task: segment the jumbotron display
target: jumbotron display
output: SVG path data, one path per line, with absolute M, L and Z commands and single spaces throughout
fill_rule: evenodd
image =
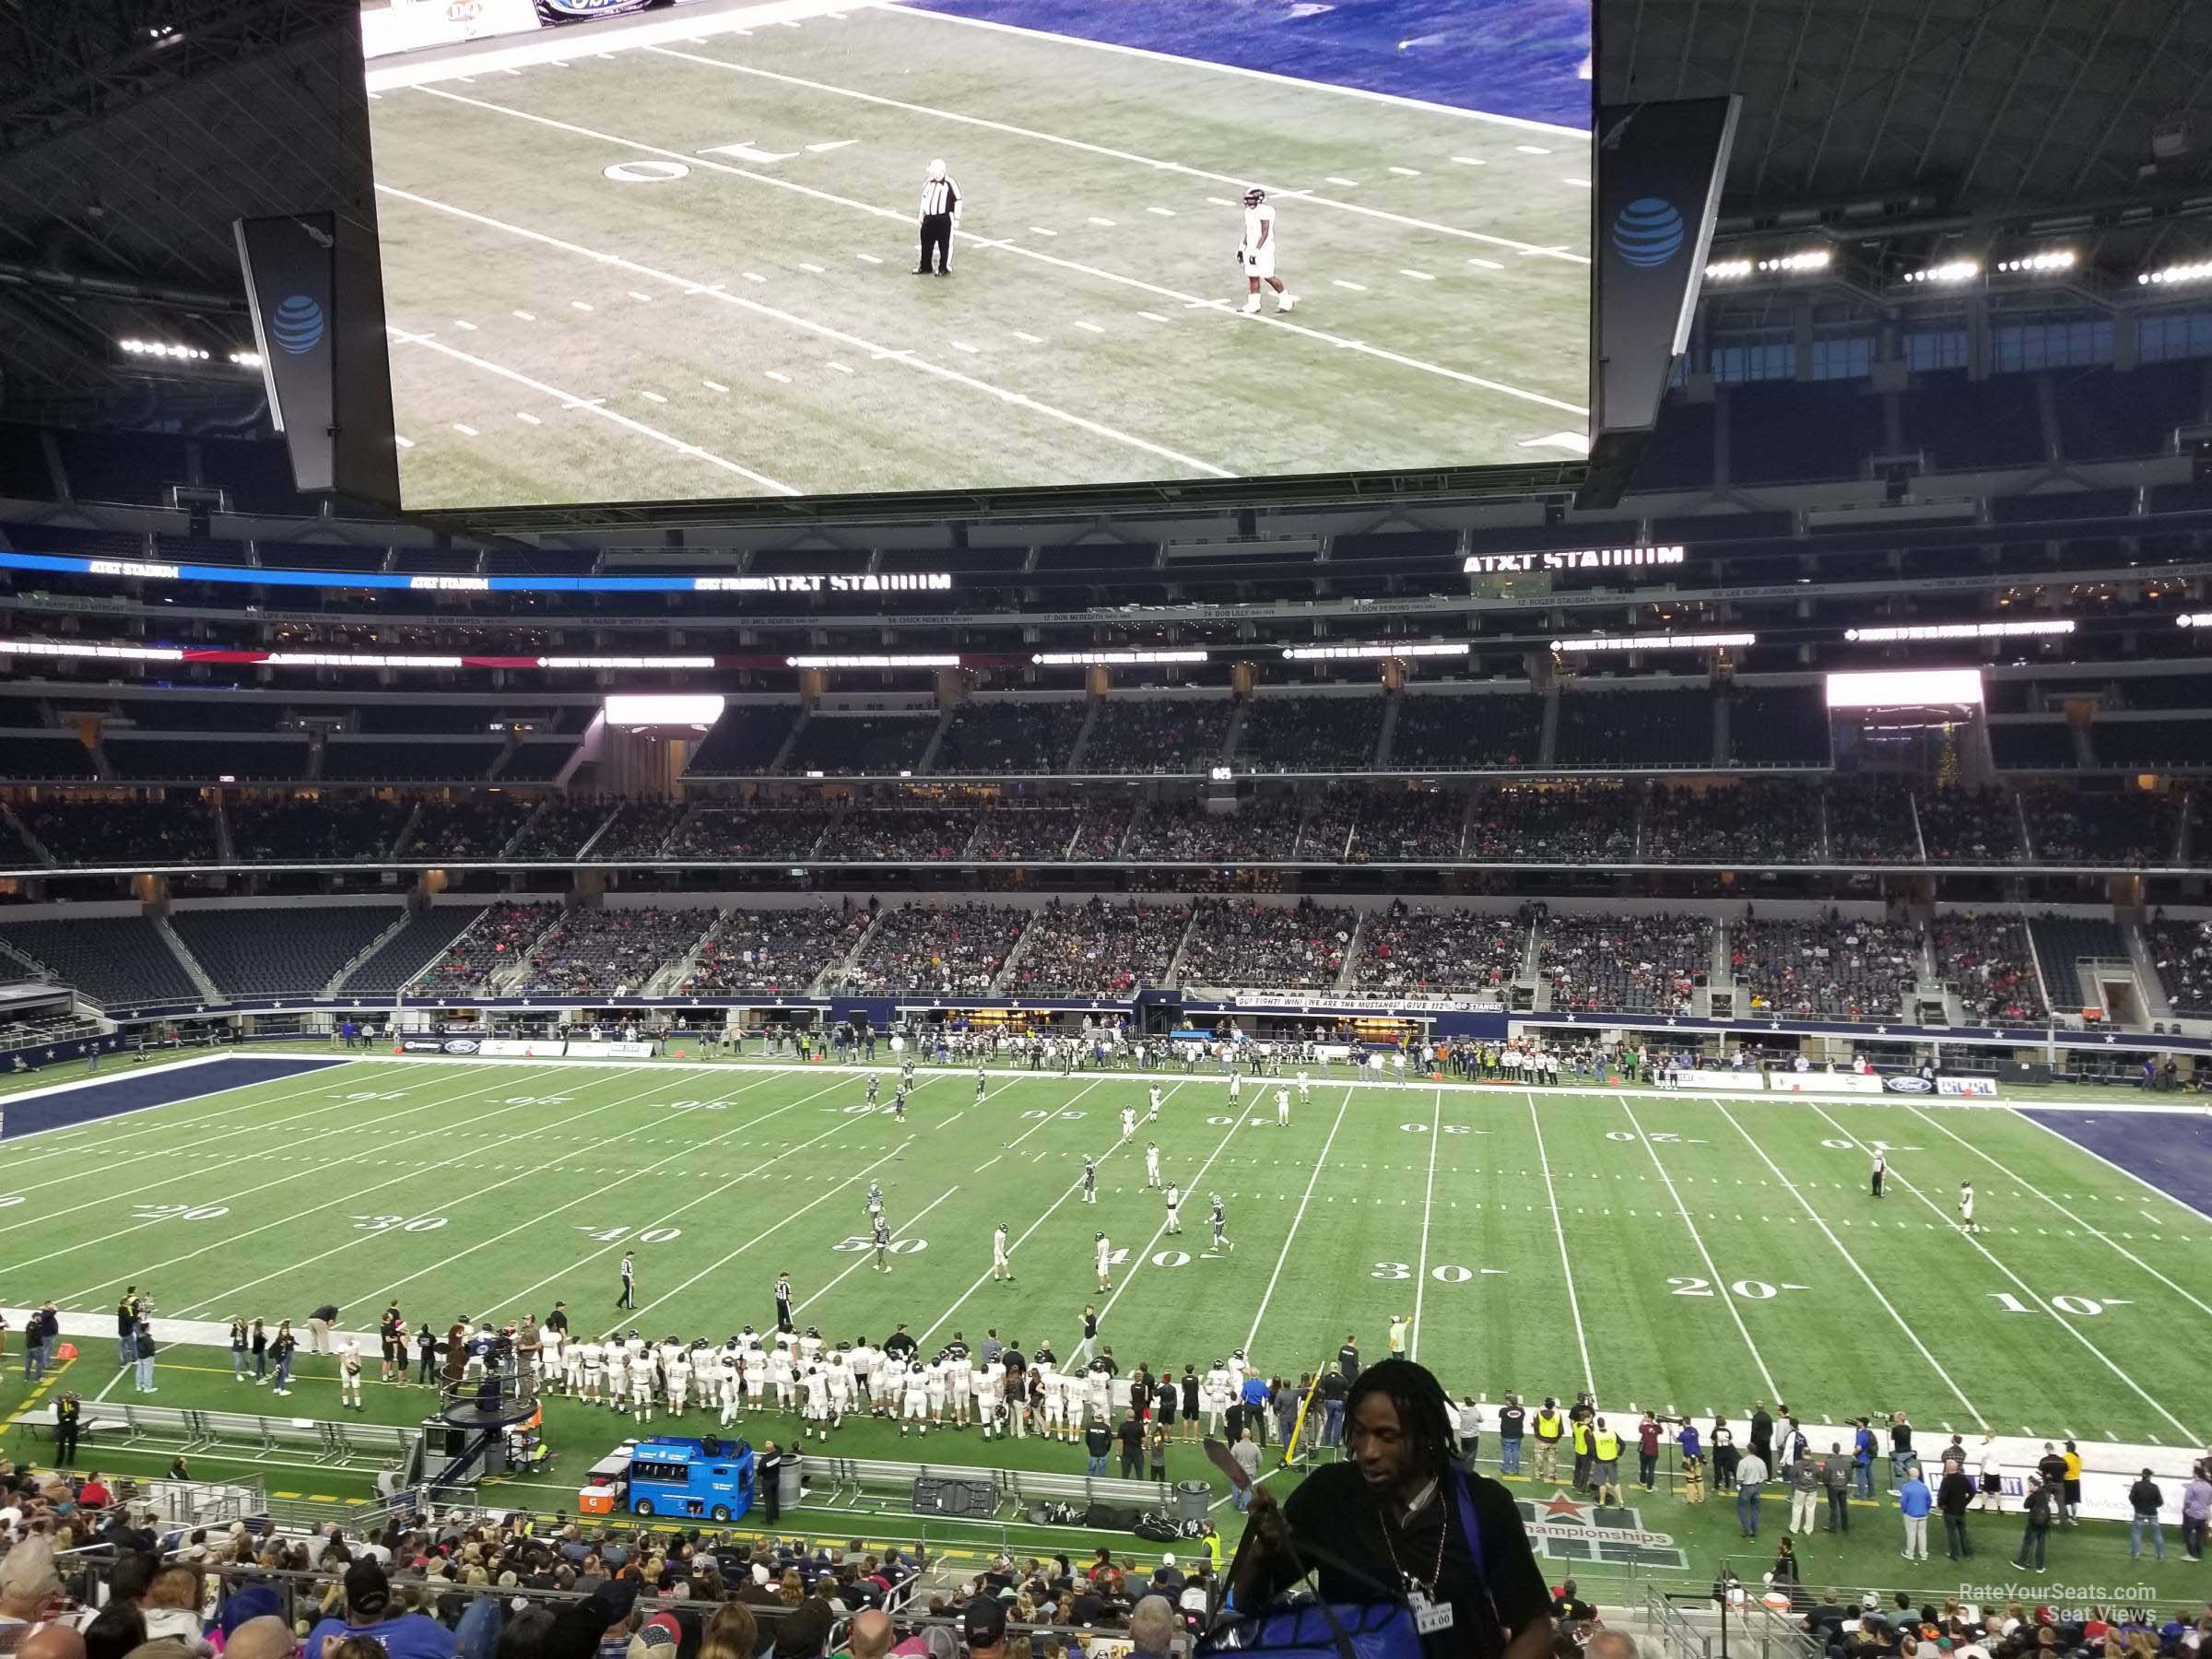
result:
M 362 13 L 401 492 L 408 510 L 1202 482 L 1561 462 L 1588 453 L 1592 229 L 1591 15 L 1586 0 L 1348 0 L 1187 6 L 1149 0 L 392 0 Z

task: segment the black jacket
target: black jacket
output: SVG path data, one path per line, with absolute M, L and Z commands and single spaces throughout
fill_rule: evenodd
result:
M 1964 1515 L 1969 1510 L 1975 1496 L 1975 1483 L 1955 1465 L 1943 1476 L 1938 1487 L 1936 1500 L 1937 1508 L 1947 1515 Z
M 2129 1489 L 2130 1503 L 2135 1512 L 2141 1515 L 2155 1515 L 2162 1509 L 2163 1496 L 2161 1488 L 2150 1478 L 2144 1477 L 2132 1484 Z

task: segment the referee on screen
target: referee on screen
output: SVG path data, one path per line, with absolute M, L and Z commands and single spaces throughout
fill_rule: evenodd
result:
M 930 274 L 935 249 L 934 273 L 941 277 L 949 274 L 949 252 L 953 229 L 957 226 L 961 198 L 956 183 L 948 178 L 943 159 L 932 160 L 920 206 L 920 261 L 913 274 Z

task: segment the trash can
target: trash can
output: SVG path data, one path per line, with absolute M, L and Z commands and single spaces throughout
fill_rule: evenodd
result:
M 1179 1523 L 1206 1521 L 1214 1497 L 1213 1489 L 1208 1482 L 1195 1480 L 1187 1480 L 1176 1484 L 1174 1488 L 1176 1503 L 1176 1518 Z
M 779 1511 L 798 1506 L 801 1500 L 803 1486 L 803 1458 L 794 1453 L 782 1457 L 777 1470 Z

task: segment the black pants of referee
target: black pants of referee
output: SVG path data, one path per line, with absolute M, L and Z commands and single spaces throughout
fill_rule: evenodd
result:
M 925 273 L 933 270 L 941 275 L 948 272 L 951 234 L 951 216 L 947 214 L 923 214 L 921 218 L 919 270 Z

